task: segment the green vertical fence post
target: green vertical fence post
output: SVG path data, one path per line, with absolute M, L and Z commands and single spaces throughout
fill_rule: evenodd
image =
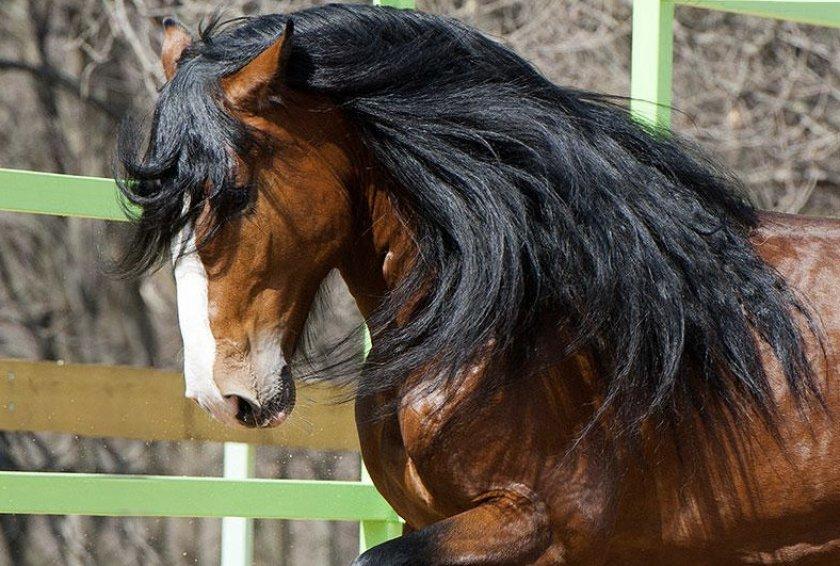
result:
M 249 518 L 237 517 L 224 517 L 222 521 L 221 544 L 221 566 L 251 566 L 253 559 L 253 520 Z M 226 442 L 224 446 L 224 478 L 241 480 L 254 477 L 255 463 L 255 446 L 242 443 Z
M 360 554 L 368 549 L 402 535 L 402 523 L 397 519 L 396 514 L 394 520 L 368 520 L 360 522 L 359 537 L 359 542 Z M 360 457 L 361 467 L 361 483 L 372 484 L 370 477 Z
M 658 128 L 668 129 L 670 125 L 670 114 L 672 79 L 673 29 L 674 7 L 673 0 L 633 0 L 632 30 L 631 95 L 631 109 L 636 117 Z

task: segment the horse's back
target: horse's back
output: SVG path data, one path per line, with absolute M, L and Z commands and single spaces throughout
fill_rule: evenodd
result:
M 786 214 L 765 212 L 760 215 L 761 224 L 750 237 L 760 255 L 778 270 L 793 287 L 806 298 L 828 326 L 827 331 L 837 333 L 840 329 L 840 298 L 837 294 L 840 289 L 840 219 L 816 218 Z
M 687 475 L 676 453 L 661 458 L 653 475 L 656 496 L 629 513 L 624 531 L 627 539 L 617 543 L 607 563 L 628 563 L 629 555 L 646 564 L 668 564 L 686 562 L 701 564 L 742 563 L 840 563 L 840 394 L 840 221 L 762 212 L 760 225 L 750 237 L 762 258 L 775 268 L 808 306 L 822 328 L 827 357 L 822 358 L 818 342 L 806 329 L 806 340 L 828 407 L 828 413 L 815 402 L 803 408 L 793 400 L 778 363 L 764 345 L 766 369 L 778 401 L 781 444 L 758 422 L 721 423 L 722 436 L 730 443 L 722 450 L 709 451 L 707 465 L 694 467 Z M 645 515 L 656 518 L 646 529 L 640 518 Z
M 840 317 L 840 219 L 818 218 L 776 213 L 761 213 L 761 225 L 755 231 L 751 238 L 757 250 L 764 260 L 775 268 L 809 308 L 823 338 L 825 349 L 825 360 L 817 347 L 819 341 L 811 339 L 811 333 L 806 330 L 806 339 L 809 343 L 809 351 L 817 369 L 825 381 L 825 394 L 829 403 L 833 403 L 836 410 L 840 411 Z
M 779 402 L 782 443 L 777 442 L 759 423 L 730 423 L 737 433 L 731 437 L 746 439 L 741 448 L 727 449 L 729 479 L 705 485 L 701 477 L 683 502 L 673 500 L 662 509 L 662 541 L 673 542 L 674 558 L 696 549 L 713 563 L 741 561 L 763 563 L 840 563 L 840 427 L 837 419 L 840 415 L 840 220 L 826 219 L 762 212 L 761 223 L 751 238 L 763 259 L 773 266 L 804 301 L 821 327 L 826 356 L 822 356 L 817 340 L 806 329 L 805 337 L 828 407 L 827 412 L 815 402 L 803 408 L 792 399 L 780 367 L 771 354 L 766 352 L 766 367 Z

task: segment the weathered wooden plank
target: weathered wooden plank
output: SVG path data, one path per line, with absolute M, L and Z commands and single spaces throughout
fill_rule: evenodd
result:
M 224 427 L 213 420 L 192 401 L 183 397 L 183 380 L 181 374 L 175 372 L 118 366 L 87 365 L 0 359 L 0 430 L 19 431 L 59 432 L 95 437 L 112 437 L 151 440 L 229 441 L 328 450 L 358 450 L 352 404 L 335 405 L 338 392 L 309 387 L 299 389 L 297 407 L 287 422 L 275 429 L 257 431 Z

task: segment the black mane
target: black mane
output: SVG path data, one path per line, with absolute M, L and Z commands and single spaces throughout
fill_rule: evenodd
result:
M 129 200 L 143 207 L 128 264 L 140 270 L 153 266 L 179 228 L 196 217 L 207 179 L 213 189 L 209 197 L 219 223 L 247 208 L 249 187 L 235 186 L 229 149 L 246 154 L 254 138 L 219 108 L 219 78 L 243 66 L 282 32 L 288 17 L 295 21 L 287 79 L 291 88 L 328 95 L 354 123 L 375 158 L 397 183 L 391 198 L 421 248 L 415 268 L 370 322 L 374 346 L 357 388 L 363 396 L 398 387 L 411 372 L 424 367 L 430 389 L 460 379 L 458 371 L 489 355 L 516 369 L 489 375 L 485 391 L 526 378 L 547 355 L 554 360 L 582 350 L 590 352 L 603 379 L 604 409 L 618 417 L 615 430 L 635 435 L 646 420 L 672 424 L 691 412 L 710 418 L 709 401 L 731 418 L 757 413 L 772 427 L 776 409 L 755 336 L 772 348 L 797 399 L 819 395 L 794 313 L 808 317 L 806 309 L 775 271 L 761 260 L 747 238 L 757 223 L 756 211 L 740 197 L 738 183 L 683 141 L 637 124 L 611 97 L 556 86 L 510 49 L 455 21 L 422 13 L 361 6 L 329 5 L 292 14 L 249 18 L 225 30 L 209 30 L 184 56 L 176 76 L 161 92 L 148 151 L 138 160 L 135 146 L 126 143 L 121 151 L 128 177 L 137 180 L 122 187 Z M 409 323 L 397 325 L 395 313 L 420 293 L 423 297 Z M 550 332 L 565 339 L 551 351 L 540 350 L 537 338 Z M 183 210 L 185 194 L 191 195 L 191 209 Z

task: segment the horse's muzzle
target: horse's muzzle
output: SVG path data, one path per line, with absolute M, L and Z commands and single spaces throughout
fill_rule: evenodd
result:
M 228 398 L 235 400 L 237 405 L 236 418 L 239 423 L 250 428 L 269 428 L 278 426 L 286 420 L 293 410 L 296 399 L 296 388 L 287 364 L 280 372 L 280 378 L 274 394 L 263 401 L 259 402 L 237 395 L 232 395 Z

